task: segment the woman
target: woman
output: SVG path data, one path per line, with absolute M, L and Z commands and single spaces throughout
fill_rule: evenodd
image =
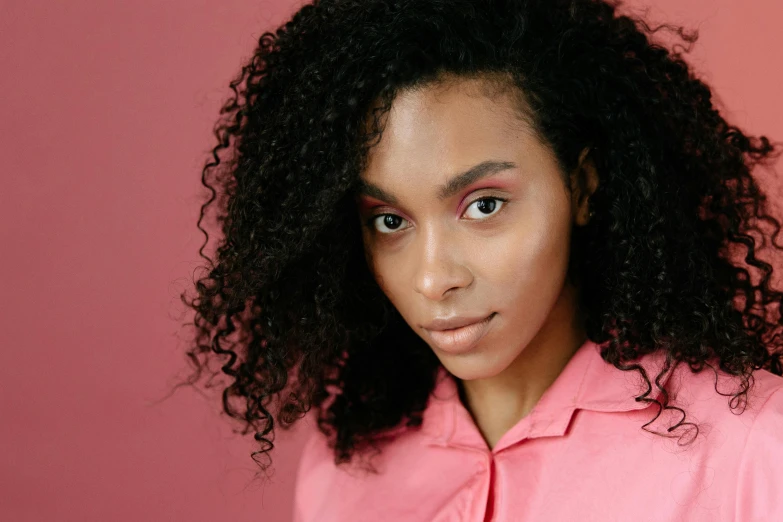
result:
M 189 354 L 196 367 L 193 383 L 214 360 L 232 380 L 223 392 L 225 411 L 255 430 L 267 468 L 275 423 L 286 429 L 315 406 L 320 430 L 305 445 L 296 486 L 296 521 L 668 520 L 713 521 L 783 520 L 783 474 L 774 463 L 783 451 L 783 383 L 780 344 L 775 334 L 782 321 L 767 306 L 780 303 L 781 293 L 769 287 L 773 267 L 755 256 L 762 221 L 780 231 L 751 172 L 779 151 L 764 137 L 751 137 L 727 121 L 712 104 L 710 88 L 695 76 L 680 54 L 650 40 L 654 30 L 600 0 L 322 0 L 302 7 L 284 27 L 262 36 L 254 55 L 231 86 L 237 96 L 223 108 L 213 160 L 204 167 L 203 182 L 214 193 L 201 212 L 217 211 L 221 241 L 193 300 L 198 338 Z M 697 37 L 677 30 L 691 44 Z

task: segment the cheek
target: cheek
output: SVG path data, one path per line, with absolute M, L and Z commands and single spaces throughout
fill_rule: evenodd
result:
M 395 264 L 390 257 L 370 252 L 368 255 L 368 261 L 370 268 L 377 283 L 383 292 L 389 299 L 395 307 L 399 309 L 402 304 L 400 301 L 404 293 L 404 289 L 400 286 L 404 283 L 403 271 L 399 263 Z
M 567 269 L 569 242 L 569 230 L 566 225 L 567 220 L 558 219 L 552 220 L 549 213 L 550 218 L 531 218 L 522 220 L 506 233 L 483 245 L 475 251 L 476 258 L 482 267 L 484 278 L 491 284 L 499 305 L 516 307 L 521 303 L 526 302 L 530 305 L 559 291 Z

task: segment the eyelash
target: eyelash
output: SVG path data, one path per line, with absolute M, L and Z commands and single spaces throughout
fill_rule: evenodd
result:
M 499 209 L 495 212 L 482 219 L 474 219 L 470 221 L 483 221 L 492 217 L 502 210 L 503 206 L 508 202 L 508 199 L 494 196 L 484 196 L 476 199 L 466 206 L 463 214 L 473 205 L 479 201 L 492 200 L 501 202 L 501 209 Z M 400 217 L 396 214 L 388 213 L 381 213 L 371 216 L 365 223 L 366 227 L 373 233 L 377 233 L 383 235 L 393 235 L 396 231 L 388 233 L 378 231 L 374 224 L 378 218 L 390 215 Z M 400 218 L 404 220 L 406 218 Z

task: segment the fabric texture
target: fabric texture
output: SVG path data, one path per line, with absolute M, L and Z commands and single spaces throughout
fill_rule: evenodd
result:
M 490 450 L 460 398 L 454 377 L 441 367 L 420 428 L 401 429 L 372 461 L 380 474 L 371 474 L 353 464 L 336 466 L 332 450 L 321 432 L 312 433 L 303 450 L 295 487 L 294 522 L 391 522 L 620 521 L 757 522 L 783 521 L 783 378 L 764 370 L 756 371 L 745 411 L 740 415 L 729 408 L 730 395 L 737 389 L 736 378 L 708 367 L 696 375 L 685 363 L 674 367 L 662 381 L 671 397 L 669 404 L 685 410 L 684 422 L 698 424 L 699 434 L 690 445 L 678 445 L 678 438 L 666 438 L 641 429 L 658 413 L 658 405 L 634 400 L 647 389 L 637 371 L 622 372 L 601 359 L 598 345 L 588 340 L 582 345 L 528 415 L 522 418 Z M 680 410 L 666 410 L 646 429 L 662 432 L 684 418 Z M 653 353 L 639 360 L 652 381 L 664 363 L 662 353 Z M 660 397 L 654 384 L 650 397 Z

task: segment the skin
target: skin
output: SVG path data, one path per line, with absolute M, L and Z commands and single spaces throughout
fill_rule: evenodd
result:
M 515 102 L 506 90 L 489 95 L 492 86 L 480 78 L 456 79 L 400 93 L 387 116 L 381 141 L 370 151 L 357 201 L 367 259 L 379 285 L 408 324 L 433 350 L 445 368 L 458 380 L 462 400 L 490 448 L 534 406 L 586 338 L 577 304 L 578 290 L 566 281 L 572 226 L 584 226 L 588 219 L 587 199 L 599 182 L 587 150 L 582 151 L 579 167 L 571 173 L 568 187 L 551 150 L 515 112 Z M 485 317 L 494 312 L 484 336 L 465 354 L 442 351 L 424 326 L 436 318 L 456 315 Z M 455 187 L 458 174 L 486 161 L 501 162 L 500 167 L 462 187 Z M 443 198 L 448 183 L 457 190 Z

